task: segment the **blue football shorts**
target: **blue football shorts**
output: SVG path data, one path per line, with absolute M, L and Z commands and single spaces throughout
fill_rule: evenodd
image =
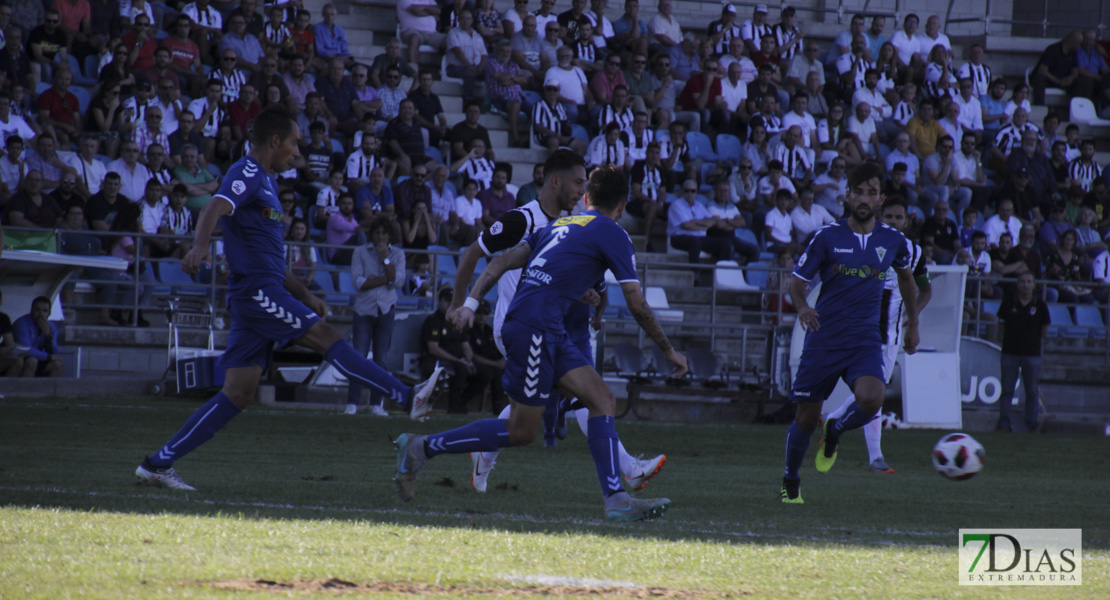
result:
M 218 363 L 227 369 L 258 365 L 265 369 L 268 365 L 271 351 L 275 343 L 284 344 L 301 338 L 320 318 L 316 313 L 294 297 L 279 283 L 257 286 L 228 296 L 228 308 L 231 318 L 231 326 L 226 349 Z
M 824 402 L 834 390 L 839 379 L 843 378 L 850 388 L 854 386 L 855 380 L 863 376 L 871 376 L 884 381 L 883 356 L 883 349 L 881 345 L 875 344 L 870 346 L 851 349 L 823 350 L 824 349 L 803 350 L 800 360 L 799 367 L 794 379 L 790 398 L 792 402 Z
M 507 359 L 503 382 L 504 391 L 514 400 L 530 406 L 545 406 L 550 396 L 552 388 L 566 373 L 576 368 L 592 364 L 573 343 L 564 331 L 555 333 L 514 320 L 507 319 L 502 329 L 502 340 L 505 346 Z

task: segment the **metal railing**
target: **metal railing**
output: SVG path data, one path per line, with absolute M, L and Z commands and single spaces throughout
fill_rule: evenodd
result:
M 1050 20 L 1050 0 L 1043 0 L 1042 20 L 1017 19 L 998 17 L 993 14 L 993 5 L 992 0 L 986 0 L 986 7 L 983 16 L 951 18 L 952 12 L 958 2 L 963 5 L 967 0 L 949 0 L 945 18 L 944 30 L 947 35 L 949 26 L 954 24 L 973 23 L 983 23 L 982 35 L 990 35 L 991 24 L 1023 25 L 1036 26 L 1041 26 L 1041 37 L 1047 37 L 1049 27 L 1064 27 L 1080 29 L 1085 28 L 1095 28 L 1101 37 L 1107 26 L 1105 22 L 1106 2 L 1099 2 L 1098 16 L 1097 20 L 1086 20 L 1082 22 L 1066 22 Z

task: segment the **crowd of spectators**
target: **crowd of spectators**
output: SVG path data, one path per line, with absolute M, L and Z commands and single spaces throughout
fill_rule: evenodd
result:
M 886 17 L 857 15 L 831 43 L 807 37 L 794 9 L 724 5 L 709 24 L 675 12 L 672 0 L 658 0 L 655 15 L 644 21 L 639 0 L 625 0 L 620 18 L 608 18 L 609 0 L 514 0 L 512 8 L 496 9 L 491 0 L 398 0 L 399 33 L 373 60 L 356 60 L 331 3 L 314 16 L 296 0 L 265 1 L 0 0 L 0 203 L 5 226 L 66 229 L 68 252 L 172 260 L 184 255 L 197 212 L 212 198 L 227 167 L 249 150 L 250 121 L 263 107 L 277 103 L 296 113 L 304 143 L 293 169 L 278 175 L 292 272 L 317 288 L 321 267 L 347 269 L 378 218 L 383 218 L 392 243 L 407 249 L 466 246 L 508 210 L 534 199 L 543 184 L 542 164 L 522 188 L 512 185 L 512 147 L 575 148 L 592 167 L 619 163 L 630 176 L 629 227 L 647 234 L 647 251 L 656 251 L 652 233 L 666 220 L 667 246 L 698 261 L 702 252 L 743 263 L 798 254 L 815 230 L 843 215 L 848 169 L 873 160 L 887 169 L 886 193 L 906 196 L 914 216 L 909 232 L 925 246 L 928 261 L 969 264 L 975 272 L 1013 278 L 1025 270 L 1054 281 L 1049 292 L 1061 301 L 1106 300 L 1110 284 L 1108 174 L 1094 159 L 1096 144 L 1054 110 L 1034 124 L 1029 115 L 1050 86 L 1090 98 L 1098 107 L 1110 103 L 1110 68 L 1096 31 L 1076 32 L 1048 46 L 1033 69 L 1030 87 L 994 76 L 980 44 L 957 57 L 937 17 L 907 15 L 889 28 Z M 129 288 L 145 303 L 158 278 L 154 268 L 97 285 L 100 304 L 110 305 Z M 464 118 L 452 124 L 434 85 L 444 75 L 460 80 Z M 481 117 L 492 110 L 508 118 L 508 147 L 495 145 Z M 104 325 L 129 320 L 107 309 L 99 317 Z M 184 236 L 181 240 L 142 238 L 145 233 Z M 1094 290 L 1075 284 L 1094 280 L 1104 285 Z

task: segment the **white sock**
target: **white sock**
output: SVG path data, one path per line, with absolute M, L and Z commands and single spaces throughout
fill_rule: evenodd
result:
M 875 417 L 863 427 L 864 436 L 869 455 L 869 463 L 879 458 L 883 457 L 881 446 L 881 436 L 882 432 L 881 419 L 881 411 Z M 843 416 L 847 409 L 855 400 L 854 394 L 850 394 L 845 400 L 843 404 L 832 412 L 828 413 L 827 418 L 835 419 Z
M 491 468 L 494 464 L 501 450 L 495 450 L 481 453 L 483 461 Z M 511 411 L 511 404 L 507 404 L 499 414 L 497 419 L 507 420 Z
M 617 446 L 620 464 L 621 472 L 626 478 L 638 475 L 638 461 L 627 452 L 622 442 L 618 439 Z M 575 417 L 584 435 L 588 438 L 588 409 L 583 408 L 574 410 Z

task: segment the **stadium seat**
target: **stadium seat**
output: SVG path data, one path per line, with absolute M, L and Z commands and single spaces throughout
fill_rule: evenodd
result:
M 713 188 L 709 183 L 710 176 L 712 175 L 718 164 L 714 162 L 703 162 L 700 167 L 700 171 L 699 171 L 701 183 L 699 186 L 699 192 L 712 192 Z
M 329 139 L 331 143 L 332 152 L 345 155 L 346 153 L 341 142 L 333 137 Z
M 346 305 L 347 301 L 347 297 L 337 294 L 331 272 L 323 269 L 317 269 L 314 280 L 321 288 L 318 292 L 323 292 L 326 302 L 329 306 L 334 305 Z
M 652 370 L 659 377 L 663 377 L 668 385 L 679 386 L 684 386 L 689 385 L 692 381 L 692 375 L 688 372 L 683 378 L 675 378 L 670 376 L 672 367 L 666 359 L 662 350 L 656 345 L 652 344 L 650 347 L 650 357 Z
M 94 83 L 98 80 L 99 74 L 99 63 L 100 57 L 94 53 L 85 58 L 83 73 L 86 78 L 93 81 Z
M 738 162 L 740 154 L 742 150 L 742 143 L 738 137 L 730 134 L 718 134 L 716 142 L 716 153 L 720 158 Z
M 1094 339 L 1105 339 L 1107 335 L 1107 330 L 1103 318 L 1102 309 L 1095 305 L 1081 304 L 1075 307 L 1075 317 L 1076 325 L 1085 330 L 1088 336 Z
M 686 134 L 687 143 L 689 144 L 691 158 L 707 161 L 716 162 L 719 157 L 713 149 L 710 139 L 705 133 L 691 131 Z
M 172 293 L 176 295 L 191 295 L 198 296 L 207 294 L 207 290 L 197 284 L 197 282 L 189 275 L 183 272 L 178 262 L 160 264 L 159 273 L 162 283 L 172 286 Z
M 644 297 L 649 306 L 651 306 L 660 320 L 682 321 L 684 315 L 684 311 L 670 308 L 664 287 L 650 286 L 644 290 Z
M 715 284 L 718 290 L 735 291 L 758 290 L 759 288 L 752 286 L 745 281 L 743 272 L 736 261 L 729 260 L 727 261 L 718 261 L 714 273 Z
M 646 374 L 650 369 L 650 363 L 640 348 L 632 344 L 626 343 L 617 343 L 612 348 L 613 356 L 617 369 L 617 375 L 631 382 L 640 383 L 650 382 L 652 378 Z
M 748 264 L 745 272 L 745 276 L 748 284 L 759 289 L 765 289 L 769 273 L 770 263 L 759 261 L 757 262 Z
M 353 305 L 354 301 L 354 297 L 357 293 L 353 281 L 351 273 L 348 271 L 340 271 L 338 275 L 338 291 L 343 294 L 347 294 L 345 305 Z M 344 304 L 342 301 L 340 304 Z
M 318 206 L 314 203 L 309 206 L 307 218 L 309 227 L 309 234 L 311 239 L 318 240 L 323 240 L 326 234 L 326 231 L 315 226 L 316 222 L 318 210 Z
M 744 241 L 752 244 L 758 247 L 762 247 L 754 231 L 747 228 L 739 228 L 733 231 L 736 237 Z
M 219 180 L 222 176 L 219 166 L 213 163 L 208 163 L 208 169 L 211 174 Z
M 519 186 L 511 183 L 507 183 L 506 187 L 506 191 L 510 194 L 515 198 L 519 192 Z
M 91 87 L 97 85 L 97 79 L 86 76 L 85 71 L 81 69 L 76 57 L 72 55 L 69 55 L 68 60 L 68 65 L 72 75 L 72 86 Z
M 445 165 L 444 158 L 441 152 L 437 147 L 428 145 L 425 150 L 426 155 L 430 158 L 434 160 L 441 165 Z
M 1063 305 L 1054 303 L 1048 304 L 1051 325 L 1049 326 L 1048 337 L 1055 337 L 1062 336 L 1069 337 L 1083 337 L 1074 335 L 1075 332 L 1071 315 L 1067 307 Z
M 1102 119 L 1097 116 L 1096 108 L 1092 101 L 1084 97 L 1072 97 L 1069 104 L 1070 122 L 1078 124 L 1084 123 L 1092 127 L 1110 127 L 1110 120 Z
M 1045 105 L 1056 104 L 1056 102 L 1050 102 L 1050 99 L 1056 99 L 1062 97 L 1067 97 L 1067 93 L 1064 89 L 1056 87 L 1045 87 Z M 1026 68 L 1024 78 L 1026 85 L 1030 87 L 1030 92 L 1032 89 L 1032 85 L 1030 77 L 1035 67 L 1031 66 Z
M 997 315 L 1000 307 L 1001 302 L 997 300 L 983 300 L 981 306 L 981 314 Z
M 457 271 L 457 265 L 453 256 L 442 254 L 434 256 L 437 270 L 441 276 L 446 277 L 454 278 Z M 428 247 L 429 252 L 436 253 L 443 253 L 450 252 L 450 249 L 444 246 L 434 245 Z
M 687 350 L 686 355 L 691 376 L 705 387 L 716 389 L 727 387 L 728 383 L 726 378 L 722 376 L 720 361 L 716 354 L 707 348 L 699 347 L 692 347 Z
M 686 256 L 688 251 L 678 249 L 674 247 L 670 244 L 670 236 L 668 236 L 666 246 L 666 253 L 669 254 L 681 255 Z M 698 259 L 706 259 L 711 257 L 712 255 L 702 249 Z

